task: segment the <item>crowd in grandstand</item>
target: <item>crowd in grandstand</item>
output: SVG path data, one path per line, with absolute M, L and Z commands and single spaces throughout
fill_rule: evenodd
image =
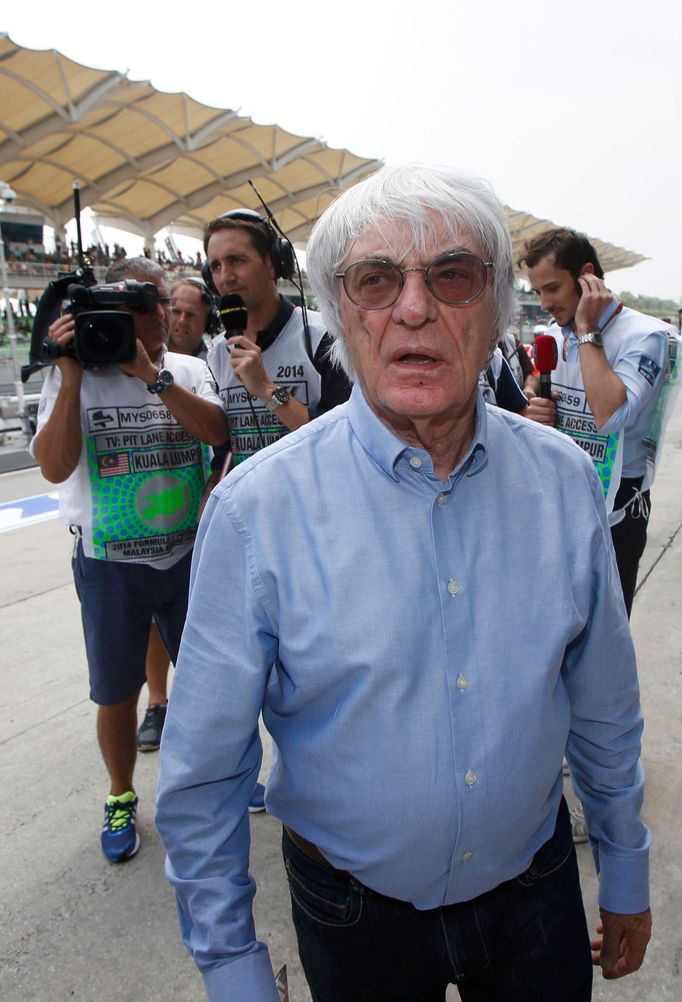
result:
M 16 264 L 29 265 L 33 263 L 42 264 L 55 264 L 66 270 L 77 267 L 79 262 L 77 245 L 73 241 L 67 246 L 57 243 L 54 252 L 46 251 L 44 244 L 36 244 L 29 240 L 25 242 L 5 241 L 5 255 L 8 265 Z M 94 243 L 84 250 L 84 256 L 89 264 L 100 267 L 107 267 L 115 262 L 127 257 L 127 250 L 116 241 L 111 249 L 109 244 Z M 165 268 L 201 269 L 203 261 L 199 251 L 195 256 L 183 255 L 182 251 L 174 247 L 167 253 L 164 249 L 157 250 L 154 256 L 157 262 Z M 144 257 L 152 257 L 151 252 L 145 247 Z

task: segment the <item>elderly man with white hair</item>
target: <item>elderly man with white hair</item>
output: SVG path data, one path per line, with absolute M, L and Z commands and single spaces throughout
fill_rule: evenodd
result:
M 515 308 L 511 245 L 502 207 L 485 183 L 440 167 L 386 168 L 341 195 L 318 221 L 308 247 L 308 274 L 342 366 L 356 381 L 350 400 L 242 464 L 211 494 L 194 553 L 191 601 L 163 744 L 157 818 L 178 900 L 182 934 L 203 973 L 208 996 L 216 1002 L 275 1002 L 277 995 L 266 946 L 257 940 L 251 910 L 255 885 L 249 874 L 248 799 L 260 766 L 259 714 L 273 738 L 273 762 L 266 798 L 268 811 L 283 822 L 283 849 L 301 958 L 314 1002 L 443 1002 L 448 983 L 455 983 L 464 1002 L 590 999 L 593 961 L 612 979 L 640 966 L 651 930 L 647 891 L 648 832 L 639 817 L 643 783 L 640 759 L 641 720 L 634 653 L 617 579 L 601 490 L 589 459 L 561 434 L 483 403 L 477 380 Z M 602 928 L 590 945 L 561 779 L 564 752 L 585 809 L 599 869 Z M 528 572 L 527 522 L 535 525 L 535 573 Z M 529 610 L 534 610 L 540 629 L 528 630 Z

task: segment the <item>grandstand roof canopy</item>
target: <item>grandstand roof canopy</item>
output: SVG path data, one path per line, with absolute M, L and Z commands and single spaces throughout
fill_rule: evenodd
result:
M 330 148 L 319 139 L 291 134 L 277 125 L 260 125 L 232 110 L 211 108 L 182 93 L 159 92 L 149 82 L 128 80 L 127 74 L 85 67 L 54 50 L 33 50 L 16 45 L 7 34 L 0 33 L 0 177 L 16 191 L 19 203 L 41 212 L 49 225 L 59 229 L 73 217 L 72 182 L 80 182 L 81 208 L 92 208 L 101 223 L 141 234 L 148 240 L 165 226 L 200 237 L 205 223 L 223 212 L 240 207 L 261 208 L 248 180 L 253 181 L 283 229 L 295 243 L 304 244 L 314 222 L 340 191 L 381 167 L 381 161 L 362 158 L 348 151 Z M 555 224 L 509 208 L 508 213 L 516 260 L 524 240 Z M 607 272 L 646 260 L 641 255 L 590 237 Z

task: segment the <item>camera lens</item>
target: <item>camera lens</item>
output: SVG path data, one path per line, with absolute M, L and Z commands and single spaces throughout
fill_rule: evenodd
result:
M 84 365 L 95 366 L 105 366 L 130 361 L 136 356 L 136 342 L 133 319 L 130 315 L 114 311 L 98 311 L 76 316 L 76 349 L 78 357 Z
M 119 327 L 108 318 L 104 318 L 100 315 L 88 320 L 80 329 L 79 348 L 81 355 L 84 350 L 93 361 L 108 361 L 119 352 L 121 345 L 121 332 Z

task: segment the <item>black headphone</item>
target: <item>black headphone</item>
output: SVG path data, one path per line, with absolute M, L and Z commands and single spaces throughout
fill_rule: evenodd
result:
M 209 288 L 205 282 L 191 277 L 179 279 L 173 286 L 178 288 L 182 285 L 187 285 L 196 288 L 200 291 L 203 303 L 208 309 L 205 325 L 205 333 L 213 337 L 222 331 L 222 324 L 216 301 L 214 292 Z
M 230 219 L 258 224 L 263 227 L 267 235 L 269 244 L 268 251 L 277 278 L 291 280 L 296 273 L 296 260 L 293 246 L 287 238 L 278 235 L 269 220 L 254 210 L 245 208 L 227 211 L 217 219 Z M 220 295 L 214 283 L 208 259 L 202 265 L 202 277 L 208 288 L 215 294 Z

